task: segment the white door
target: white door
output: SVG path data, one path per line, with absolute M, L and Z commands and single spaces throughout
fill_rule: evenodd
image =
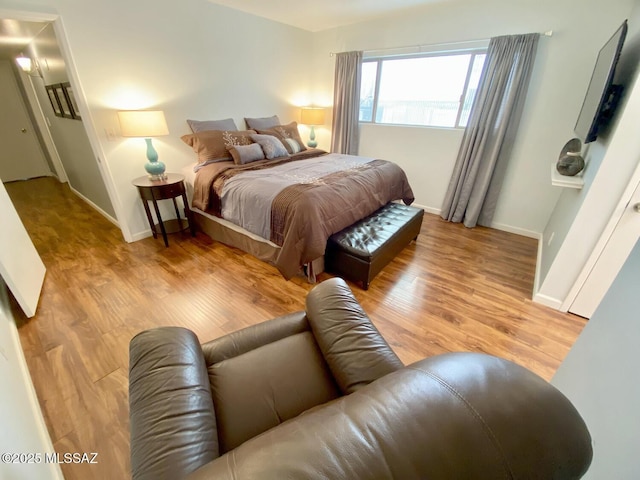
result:
M 0 60 L 0 102 L 1 106 L 0 128 L 0 177 L 5 182 L 52 175 L 36 136 L 35 130 L 28 115 L 9 60 Z
M 18 215 L 2 182 L 0 180 L 0 216 L 1 220 L 0 237 L 0 274 L 27 317 L 31 317 L 35 315 L 46 269 Z
M 616 225 L 610 237 L 574 301 L 569 308 L 570 312 L 587 318 L 591 317 L 623 265 L 640 236 L 640 184 L 638 184 L 620 219 Z

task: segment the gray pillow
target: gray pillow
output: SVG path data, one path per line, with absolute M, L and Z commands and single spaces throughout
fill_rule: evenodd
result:
M 277 115 L 274 115 L 270 117 L 254 118 L 244 118 L 249 130 L 250 129 L 256 130 L 261 129 L 268 129 L 277 126 L 281 124 L 279 119 Z
M 280 140 L 273 136 L 269 135 L 252 134 L 250 137 L 255 142 L 259 144 L 262 148 L 267 159 L 272 159 L 278 157 L 288 157 L 289 155 L 287 150 Z
M 238 165 L 243 165 L 252 162 L 265 159 L 264 153 L 261 147 L 258 143 L 254 143 L 249 145 L 238 145 L 231 148 L 229 150 L 234 160 L 234 163 Z
M 196 133 L 202 131 L 213 130 L 236 131 L 238 130 L 236 124 L 232 118 L 226 118 L 228 119 L 216 120 L 209 120 L 205 121 L 189 120 L 188 118 L 187 122 L 193 133 Z

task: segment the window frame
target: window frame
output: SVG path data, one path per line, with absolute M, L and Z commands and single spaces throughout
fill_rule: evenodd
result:
M 467 127 L 459 124 L 462 114 L 464 106 L 464 100 L 466 97 L 476 56 L 481 55 L 486 55 L 488 50 L 487 46 L 454 50 L 447 50 L 407 54 L 377 55 L 364 58 L 362 64 L 377 62 L 375 83 L 374 87 L 371 120 L 358 120 L 359 124 L 382 125 L 409 127 L 436 128 L 455 129 L 463 129 Z M 382 67 L 383 61 L 394 60 L 415 59 L 431 57 L 454 56 L 459 55 L 471 55 L 468 66 L 463 89 L 460 96 L 459 105 L 454 126 L 443 126 L 415 124 L 376 122 Z

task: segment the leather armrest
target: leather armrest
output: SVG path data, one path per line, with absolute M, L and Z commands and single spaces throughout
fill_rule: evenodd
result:
M 363 310 L 345 281 L 340 278 L 331 278 L 314 287 L 309 293 L 306 300 L 307 317 L 313 333 L 327 363 L 343 394 L 349 394 L 377 379 L 404 366 Z
M 592 454 L 590 436 L 582 419 L 570 402 L 557 389 L 527 370 L 508 361 L 481 354 L 462 353 L 442 355 L 425 360 L 389 374 L 351 394 L 311 410 L 252 439 L 193 473 L 189 479 L 259 479 L 264 480 L 288 478 L 323 479 L 439 479 L 532 478 L 579 479 L 589 467 Z
M 214 410 L 205 362 L 198 339 L 194 333 L 186 329 L 177 327 L 166 327 L 143 331 L 130 341 L 129 393 L 131 442 L 131 460 L 132 478 L 137 479 L 182 478 L 218 456 L 218 443 Z

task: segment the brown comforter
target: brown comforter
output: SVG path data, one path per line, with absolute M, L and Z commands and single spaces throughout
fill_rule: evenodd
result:
M 408 205 L 414 201 L 413 193 L 403 170 L 396 164 L 383 160 L 374 160 L 355 169 L 335 172 L 323 177 L 321 182 L 295 184 L 285 188 L 277 194 L 271 206 L 271 241 L 281 247 L 275 265 L 287 280 L 299 273 L 302 266 L 323 255 L 329 236 L 364 218 L 391 201 L 401 199 Z M 201 168 L 195 178 L 193 207 L 221 217 L 220 195 L 226 180 L 247 170 L 263 170 L 268 176 L 270 166 L 325 154 L 318 150 L 309 150 L 290 157 L 256 162 L 241 166 L 235 166 L 230 162 L 214 163 Z

